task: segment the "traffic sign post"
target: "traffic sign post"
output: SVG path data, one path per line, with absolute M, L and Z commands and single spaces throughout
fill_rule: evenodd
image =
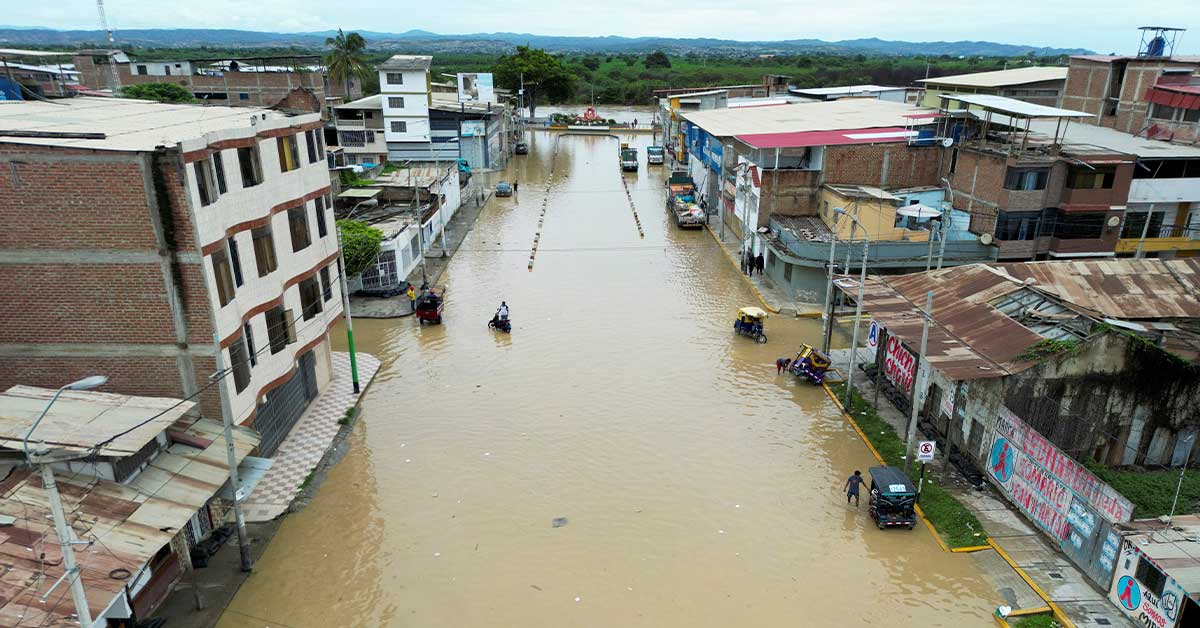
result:
M 918 502 L 922 491 L 926 468 L 926 464 L 933 460 L 936 449 L 936 441 L 919 441 L 917 449 L 917 459 L 921 464 L 921 472 L 917 490 L 916 502 Z

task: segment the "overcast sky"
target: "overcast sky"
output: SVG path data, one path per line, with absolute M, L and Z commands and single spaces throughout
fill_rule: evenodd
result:
M 105 0 L 107 14 L 113 28 L 224 28 L 286 32 L 312 31 L 338 28 L 392 32 L 419 29 L 446 34 L 505 31 L 553 35 L 596 35 L 706 37 L 747 40 L 810 38 L 833 40 L 866 37 L 905 41 L 981 40 L 1055 47 L 1080 47 L 1102 52 L 1134 53 L 1139 39 L 1135 27 L 1151 24 L 1200 29 L 1200 1 L 1194 0 L 962 0 L 789 0 L 751 3 L 726 0 L 690 0 L 686 2 L 646 2 L 642 0 L 602 0 L 589 2 L 553 0 L 506 1 L 502 0 L 460 0 L 446 4 L 411 1 L 339 0 L 335 2 L 312 0 Z M 93 0 L 38 2 L 9 0 L 0 22 L 7 25 L 78 29 L 99 28 Z M 1185 33 L 1178 52 L 1200 53 L 1200 31 Z

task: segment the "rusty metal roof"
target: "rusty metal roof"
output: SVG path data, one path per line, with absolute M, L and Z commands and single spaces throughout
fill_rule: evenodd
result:
M 56 479 L 70 525 L 80 539 L 97 541 L 75 551 L 92 615 L 101 614 L 152 557 L 185 527 L 188 521 L 224 484 L 228 475 L 221 423 L 212 420 L 183 418 L 172 426 L 167 433 L 189 443 L 176 442 L 156 457 L 131 481 L 121 484 L 78 473 L 72 475 L 56 470 Z M 72 618 L 75 608 L 65 586 L 61 586 L 44 603 L 39 600 L 62 573 L 60 547 L 54 531 L 40 475 L 21 467 L 0 482 L 0 513 L 17 519 L 14 525 L 0 528 L 0 611 L 0 624 L 61 627 L 79 626 Z M 239 463 L 260 442 L 257 434 L 247 428 L 235 427 L 234 440 Z M 109 575 L 118 569 L 127 570 L 132 576 L 120 580 Z
M 105 456 L 126 456 L 134 453 L 194 408 L 195 402 L 169 398 L 146 397 L 87 391 L 64 391 L 41 422 L 31 439 L 31 451 L 35 443 L 44 442 L 58 450 L 85 451 L 113 436 L 127 430 L 132 430 L 104 446 L 99 453 Z M 54 396 L 56 390 L 27 386 L 15 386 L 0 394 L 0 448 L 20 449 L 22 440 L 32 424 L 46 407 L 47 402 Z M 159 415 L 144 425 L 137 424 Z
M 1035 286 L 1095 315 L 1121 319 L 1200 318 L 1200 259 L 1186 259 L 1174 260 L 1142 259 L 1121 259 L 1038 262 L 996 265 L 1020 280 L 1033 279 Z
M 977 264 L 898 276 L 869 276 L 864 287 L 864 310 L 913 351 L 919 345 L 927 290 L 934 292 L 932 316 L 926 353 L 927 362 L 951 379 L 975 379 L 1013 374 L 1029 368 L 1033 363 L 1018 359 L 1028 347 L 1053 334 L 1041 335 L 997 307 L 1012 301 L 1006 297 L 1019 292 L 1034 292 L 1056 299 L 1062 307 L 1054 314 L 1042 313 L 1040 320 L 1081 316 L 1117 319 L 1200 318 L 1200 260 L 1145 260 L 1056 261 L 1002 264 Z M 840 276 L 834 284 L 851 298 L 857 298 L 858 276 Z

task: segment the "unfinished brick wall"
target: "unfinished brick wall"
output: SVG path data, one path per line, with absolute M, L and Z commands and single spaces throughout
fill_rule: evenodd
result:
M 1007 169 L 1006 160 L 1002 157 L 964 149 L 952 148 L 956 153 L 954 172 L 945 174 L 953 189 L 953 203 L 955 208 L 971 213 L 970 231 L 977 233 L 994 233 L 997 212 L 1003 200 L 1004 194 L 1003 185 Z M 948 155 L 944 166 L 949 170 L 952 159 Z
M 771 215 L 809 216 L 817 214 L 817 200 L 820 184 L 820 171 L 786 170 L 764 170 L 761 174 L 761 191 L 758 212 L 760 227 L 768 224 Z
M 885 188 L 894 188 L 939 185 L 938 176 L 939 163 L 943 149 L 939 147 L 911 147 L 901 143 L 888 144 L 832 146 L 826 147 L 824 157 L 824 183 L 867 185 Z

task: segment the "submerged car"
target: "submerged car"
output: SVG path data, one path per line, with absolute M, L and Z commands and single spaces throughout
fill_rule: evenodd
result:
M 498 197 L 508 197 L 512 196 L 513 191 L 510 183 L 503 181 L 496 184 L 495 195 Z
M 523 142 L 519 143 L 516 143 L 514 147 L 514 154 L 528 154 L 529 148 L 527 144 Z

